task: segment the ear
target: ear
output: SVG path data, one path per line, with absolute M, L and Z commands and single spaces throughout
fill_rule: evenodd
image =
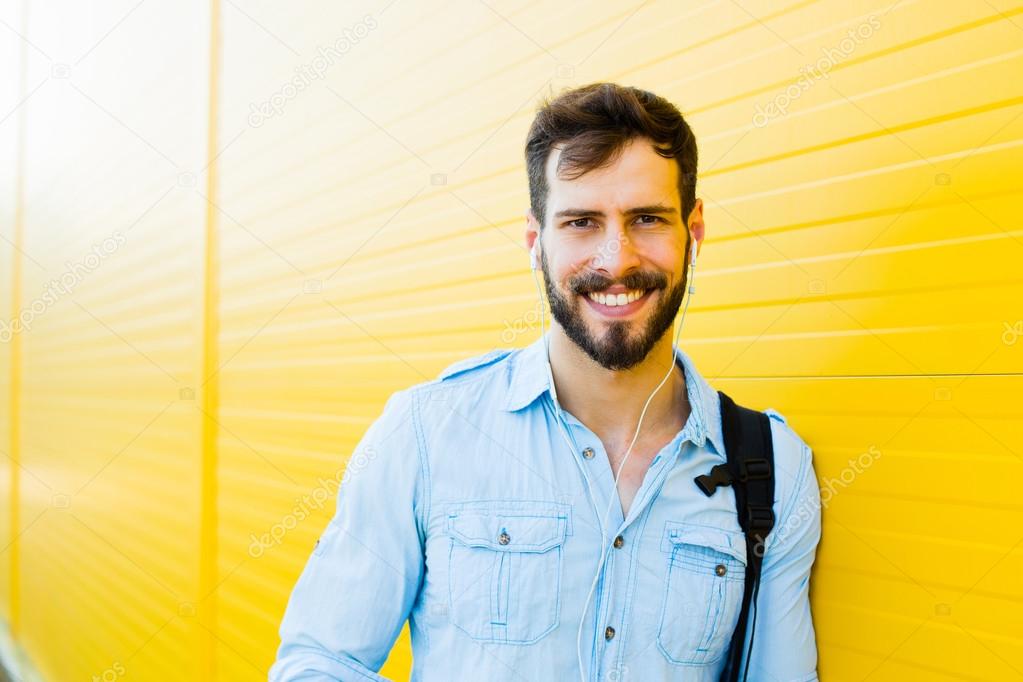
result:
M 705 226 L 703 216 L 703 204 L 702 199 L 697 198 L 695 202 L 694 207 L 688 218 L 687 227 L 696 240 L 697 244 L 697 254 L 699 254 L 705 234 Z
M 536 241 L 540 238 L 540 226 L 531 209 L 527 209 L 525 216 L 527 224 L 525 235 L 526 246 L 527 252 L 532 250 Z M 537 246 L 538 252 L 542 245 L 542 239 L 541 244 Z

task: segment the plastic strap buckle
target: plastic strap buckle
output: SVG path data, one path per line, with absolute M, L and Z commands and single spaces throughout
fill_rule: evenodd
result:
M 767 459 L 761 458 L 751 458 L 740 461 L 740 480 L 744 482 L 748 480 L 762 480 L 770 478 L 771 474 L 771 464 Z
M 747 513 L 748 529 L 750 532 L 759 533 L 770 531 L 773 527 L 775 519 L 772 507 L 747 505 Z

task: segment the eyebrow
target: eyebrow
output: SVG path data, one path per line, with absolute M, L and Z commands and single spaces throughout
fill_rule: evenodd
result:
M 675 208 L 659 204 L 635 207 L 627 209 L 624 213 L 628 216 L 642 214 L 677 214 L 678 212 Z M 590 209 L 584 209 L 570 208 L 556 212 L 553 217 L 558 218 L 570 216 L 581 217 L 607 217 L 603 211 Z

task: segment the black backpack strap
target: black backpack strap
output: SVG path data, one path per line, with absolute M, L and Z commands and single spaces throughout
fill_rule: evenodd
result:
M 756 614 L 755 605 L 760 579 L 766 538 L 772 530 L 775 522 L 773 507 L 775 483 L 773 449 L 770 420 L 767 414 L 737 405 L 728 395 L 719 391 L 721 415 L 727 460 L 727 470 L 734 493 L 739 524 L 745 535 L 747 563 L 740 615 L 732 637 L 725 666 L 719 682 L 737 682 L 740 678 L 743 653 L 751 605 L 755 608 L 752 629 L 755 633 Z M 718 471 L 719 477 L 726 472 Z M 705 486 L 698 480 L 702 490 Z

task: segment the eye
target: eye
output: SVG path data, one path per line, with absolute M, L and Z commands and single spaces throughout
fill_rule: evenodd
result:
M 646 214 L 638 216 L 637 220 L 642 224 L 648 225 L 652 225 L 660 223 L 665 221 L 661 217 L 653 215 Z
M 565 224 L 572 227 L 583 228 L 590 226 L 588 224 L 591 218 L 580 218 L 573 220 L 569 221 Z

